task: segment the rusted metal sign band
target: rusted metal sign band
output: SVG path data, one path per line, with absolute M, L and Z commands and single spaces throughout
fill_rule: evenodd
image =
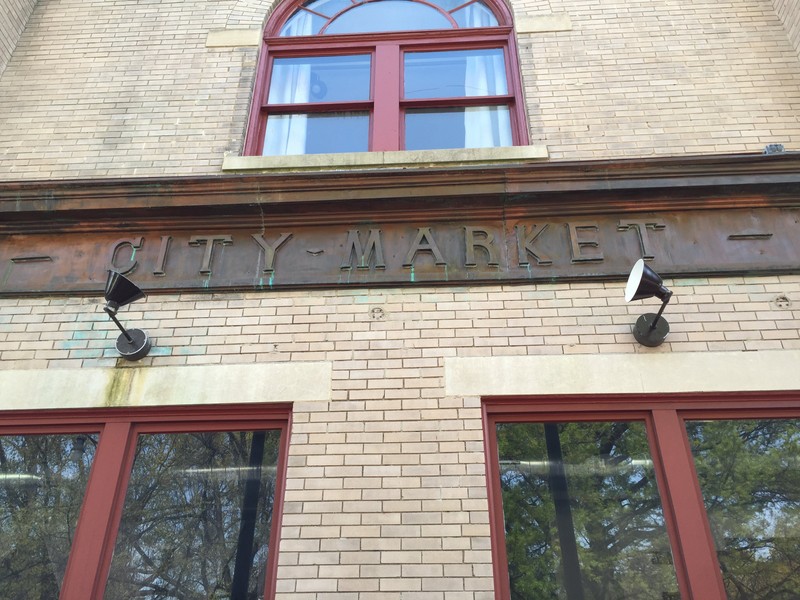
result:
M 558 217 L 448 222 L 374 222 L 330 225 L 282 224 L 275 228 L 254 219 L 251 225 L 238 221 L 235 226 L 217 229 L 161 231 L 37 234 L 0 236 L 0 294 L 100 293 L 109 267 L 129 275 L 145 290 L 281 289 L 289 287 L 440 284 L 447 283 L 548 281 L 558 278 L 624 278 L 634 261 L 643 256 L 663 275 L 718 273 L 794 272 L 800 270 L 800 209 L 752 208 L 748 209 Z

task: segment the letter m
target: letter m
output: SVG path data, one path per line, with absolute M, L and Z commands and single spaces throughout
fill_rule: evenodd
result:
M 360 239 L 360 234 L 358 230 L 353 229 L 348 231 L 348 236 L 346 244 L 346 252 L 341 266 L 341 270 L 351 270 L 354 256 L 357 269 L 369 269 L 373 257 L 376 269 L 385 269 L 386 267 L 384 260 L 380 233 L 381 229 L 370 229 L 366 245 L 366 248 L 362 247 Z

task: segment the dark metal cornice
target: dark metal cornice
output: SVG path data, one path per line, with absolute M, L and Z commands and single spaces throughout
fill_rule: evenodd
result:
M 467 210 L 473 217 L 569 215 L 723 208 L 788 207 L 800 205 L 800 152 L 777 155 L 720 155 L 593 161 L 535 163 L 526 165 L 436 168 L 427 167 L 339 172 L 299 172 L 214 176 L 0 182 L 0 233 L 161 226 L 167 222 L 177 227 L 267 218 L 271 224 L 313 222 L 350 222 L 368 215 L 389 223 L 419 213 L 432 220 L 446 220 Z

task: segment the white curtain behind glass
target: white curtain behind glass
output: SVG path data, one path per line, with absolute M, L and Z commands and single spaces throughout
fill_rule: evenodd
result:
M 308 118 L 306 114 L 293 114 L 268 117 L 268 135 L 265 139 L 263 151 L 263 155 L 287 155 L 304 154 L 306 150 L 307 128 Z M 311 65 L 296 64 L 289 66 L 282 66 L 279 78 L 274 73 L 271 80 L 268 104 L 278 104 L 305 103 L 310 101 Z M 284 35 L 297 36 L 312 34 L 312 14 L 303 12 L 296 15 Z
M 466 107 L 465 112 L 465 148 L 508 146 L 512 145 L 510 128 L 505 126 L 505 121 L 498 121 L 498 110 L 484 107 Z M 501 51 L 498 55 L 468 57 L 466 65 L 465 88 L 467 96 L 481 96 L 507 94 L 505 60 Z M 494 25 L 495 21 L 482 5 L 475 3 L 463 9 L 466 14 L 467 27 L 488 27 Z

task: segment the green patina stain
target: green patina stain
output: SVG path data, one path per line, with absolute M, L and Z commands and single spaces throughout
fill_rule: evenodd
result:
M 411 265 L 410 272 L 410 280 L 413 284 L 415 281 L 415 276 L 414 267 L 415 266 Z
M 0 282 L 0 285 L 5 286 L 10 275 L 13 264 L 10 260 L 3 274 L 2 279 Z
M 129 368 L 118 368 L 111 371 L 111 378 L 105 390 L 104 405 L 110 407 L 124 406 L 128 404 L 128 399 L 132 382 L 134 370 Z

